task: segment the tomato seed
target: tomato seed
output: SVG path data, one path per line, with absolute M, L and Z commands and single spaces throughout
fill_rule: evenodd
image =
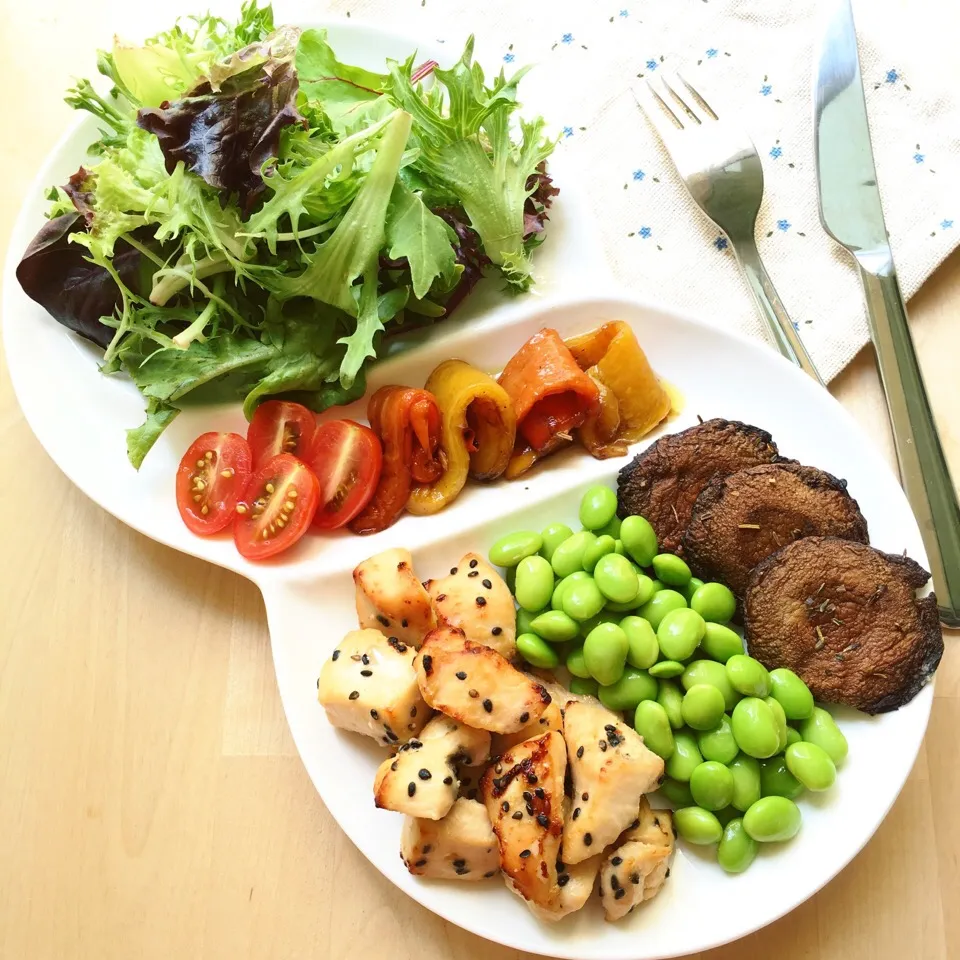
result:
M 267 494 L 274 494 L 275 490 L 274 484 L 270 483 L 267 483 L 264 488 Z

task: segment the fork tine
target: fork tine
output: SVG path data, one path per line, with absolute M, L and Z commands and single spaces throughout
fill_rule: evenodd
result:
M 697 102 L 701 109 L 705 111 L 713 120 L 718 120 L 719 118 L 717 113 L 705 99 L 686 79 L 682 74 L 676 72 L 676 76 L 685 87 L 690 94 Z
M 699 126 L 703 122 L 693 107 L 685 101 L 683 97 L 678 93 L 676 88 L 681 86 L 675 79 L 672 84 L 667 75 L 661 75 L 660 80 L 669 95 L 682 109 L 693 122 Z
M 643 85 L 637 84 L 631 86 L 631 91 L 638 105 L 665 145 L 680 131 L 684 128 L 683 122 L 653 87 L 648 80 Z

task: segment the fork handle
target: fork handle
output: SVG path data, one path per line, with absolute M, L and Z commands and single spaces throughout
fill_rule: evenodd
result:
M 919 526 L 930 565 L 941 621 L 949 627 L 960 627 L 960 505 L 940 441 L 907 322 L 907 316 L 896 274 L 891 267 L 880 276 L 860 264 L 860 275 L 865 294 L 871 335 L 875 348 L 879 371 L 888 407 L 902 484 Z
M 761 316 L 767 323 L 775 345 L 782 355 L 802 369 L 818 383 L 825 385 L 807 352 L 762 262 L 756 244 L 751 239 L 739 241 L 733 244 L 734 251 L 746 276 L 750 290 Z

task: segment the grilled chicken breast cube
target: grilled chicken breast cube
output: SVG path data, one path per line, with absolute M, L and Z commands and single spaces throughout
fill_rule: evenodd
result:
M 419 647 L 425 635 L 436 626 L 436 617 L 430 597 L 413 570 L 412 557 L 409 550 L 397 548 L 385 551 L 367 559 L 355 568 L 352 575 L 356 586 L 356 606 L 360 627 L 379 630 L 386 637 L 394 637 L 405 644 Z
M 412 817 L 438 820 L 446 816 L 457 798 L 459 783 L 457 772 L 460 765 L 475 766 L 489 758 L 490 737 L 488 733 L 472 729 L 446 716 L 436 716 L 424 727 L 420 737 L 401 746 L 396 756 L 383 761 L 375 776 L 374 794 L 377 807 L 404 813 Z
M 469 640 L 492 648 L 509 660 L 514 659 L 516 652 L 516 613 L 513 597 L 507 585 L 493 567 L 477 554 L 468 552 L 445 578 L 429 581 L 427 586 L 437 614 L 438 625 L 462 629 Z
M 509 750 L 489 767 L 481 782 L 481 794 L 498 840 L 500 867 L 509 888 L 529 903 L 549 911 L 557 909 L 561 891 L 558 881 L 558 862 L 563 822 L 562 818 L 566 764 L 566 752 L 562 736 L 556 732 L 549 732 L 541 737 L 521 743 Z
M 401 836 L 401 855 L 410 873 L 418 876 L 469 881 L 477 881 L 491 878 L 499 872 L 499 856 L 498 845 L 485 806 L 479 801 L 460 798 L 455 802 L 446 816 L 439 820 L 407 817 Z
M 547 922 L 555 922 L 581 909 L 588 901 L 594 889 L 599 872 L 606 856 L 602 852 L 575 865 L 568 865 L 562 862 L 563 855 L 561 847 L 560 858 L 557 865 L 557 882 L 560 889 L 559 896 L 550 909 L 543 908 L 531 903 L 527 904 L 533 914 L 540 919 Z
M 638 817 L 633 826 L 622 835 L 602 866 L 600 884 L 600 893 L 606 920 L 616 921 L 629 913 L 639 904 L 654 897 L 660 891 L 669 871 L 669 862 L 675 843 L 671 811 L 665 810 L 652 810 L 645 798 L 641 801 Z
M 505 734 L 494 734 L 491 743 L 491 756 L 499 756 L 512 747 L 526 740 L 535 738 L 554 730 L 562 733 L 563 727 L 562 713 L 558 703 L 553 700 L 544 710 L 541 716 L 532 720 L 515 733 Z
M 564 732 L 573 784 L 573 809 L 565 823 L 563 841 L 565 862 L 572 864 L 581 862 L 617 839 L 636 817 L 641 797 L 656 786 L 664 771 L 663 760 L 644 746 L 642 738 L 619 716 L 614 714 L 598 703 L 568 701 L 564 713 Z
M 542 685 L 514 668 L 508 661 L 490 647 L 470 641 L 461 630 L 442 626 L 427 635 L 415 660 L 418 680 L 423 698 L 438 710 L 475 728 L 498 733 L 515 733 L 540 716 L 552 700 Z
M 414 648 L 371 629 L 361 629 L 347 634 L 323 665 L 318 682 L 318 700 L 324 707 L 329 721 L 334 726 L 374 738 L 385 745 L 395 745 L 419 734 L 433 712 L 421 696 L 413 663 L 416 652 Z

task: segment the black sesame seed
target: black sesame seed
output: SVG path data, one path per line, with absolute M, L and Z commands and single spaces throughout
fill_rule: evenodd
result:
M 612 890 L 618 890 L 621 886 L 619 881 L 616 875 L 611 875 L 610 885 Z
M 589 799 L 589 793 L 585 791 L 585 792 L 582 793 L 581 798 L 583 802 L 587 802 Z
M 534 792 L 536 797 L 541 800 L 545 799 L 545 792 L 542 788 L 538 787 Z
M 585 747 L 581 746 L 577 749 L 576 755 L 578 759 L 582 758 L 584 753 L 584 748 Z
M 463 681 L 467 679 L 467 673 L 464 671 L 458 671 L 455 675 L 459 680 Z
M 360 675 L 364 677 L 368 677 L 372 676 L 372 671 L 368 669 L 365 669 L 360 671 Z
M 581 812 L 581 808 L 577 807 L 572 811 L 572 820 L 576 821 L 579 817 Z
M 424 845 L 421 852 L 425 855 L 429 854 L 432 850 L 432 844 Z
M 487 589 L 492 589 L 492 583 L 489 579 L 485 579 L 482 581 L 482 585 Z
M 501 635 L 502 631 L 501 627 L 497 626 L 497 627 L 492 628 L 491 632 L 493 636 L 497 636 Z
M 524 800 L 528 802 L 532 802 L 533 798 L 533 794 L 529 791 L 523 791 L 522 796 Z
M 417 715 L 417 706 L 415 705 L 411 707 L 411 708 L 409 716 L 414 719 Z
M 475 600 L 477 606 L 481 607 L 485 606 L 487 601 L 484 597 L 476 597 Z
M 613 724 L 608 724 L 603 728 L 608 735 L 612 735 L 616 733 L 616 728 Z
M 416 783 L 411 781 L 408 785 L 407 792 L 409 797 L 413 797 L 416 791 Z
M 519 857 L 522 859 L 530 858 L 531 852 L 529 849 L 525 849 L 520 852 Z
M 425 768 L 421 768 L 418 773 L 420 780 L 424 781 L 431 780 L 432 776 L 431 772 Z
M 614 895 L 614 898 L 618 900 L 623 898 L 626 894 L 625 889 L 621 888 L 617 890 Z
M 479 572 L 475 570 L 473 570 L 467 574 L 468 577 L 471 578 L 479 576 Z
M 510 808 L 509 802 L 507 801 L 503 801 L 501 805 L 501 808 L 503 812 L 508 812 Z
M 384 627 L 390 627 L 390 622 L 388 618 L 381 614 L 378 614 L 376 618 Z
M 443 602 L 446 598 L 446 594 L 439 594 L 436 598 L 437 603 L 438 602 Z
M 500 775 L 503 771 L 503 768 L 501 764 L 497 763 L 494 768 L 496 773 Z
M 398 761 L 393 761 L 395 762 L 391 763 L 390 769 L 395 772 L 398 768 Z
M 450 574 L 452 575 L 456 575 L 459 569 L 455 566 L 450 569 Z
M 525 711 L 520 715 L 519 720 L 520 723 L 527 723 L 529 720 L 529 713 Z
M 455 873 L 459 876 L 463 876 L 469 873 L 469 869 L 465 867 L 456 868 Z
M 446 785 L 451 785 L 453 782 L 453 778 L 450 776 L 448 776 L 443 779 L 443 784 Z
M 457 869 L 465 867 L 466 863 L 465 859 L 458 859 L 451 862 L 455 869 Z
M 521 820 L 523 816 L 523 814 L 521 811 L 517 811 L 512 814 L 512 818 L 516 820 Z
M 669 867 L 666 871 L 665 875 L 665 879 L 667 879 L 671 876 L 670 875 L 671 872 Z
M 425 673 L 429 675 L 432 671 L 432 658 L 429 654 L 422 657 L 422 665 Z
M 538 778 L 536 774 L 532 773 L 528 773 L 526 776 L 526 779 L 529 784 L 535 784 L 538 782 Z
M 332 660 L 335 661 L 339 658 L 341 652 L 339 649 L 335 649 L 333 652 L 332 656 Z
M 543 813 L 537 814 L 537 821 L 541 826 L 545 828 L 549 827 L 550 823 L 548 816 Z
M 365 666 L 369 665 L 370 661 L 368 655 L 364 653 L 361 657 L 361 661 Z
M 375 720 L 377 720 L 379 715 L 376 709 L 371 709 L 370 712 L 370 716 Z
M 348 699 L 352 701 L 358 699 L 360 694 L 357 690 L 350 692 Z
M 605 752 L 608 747 L 608 742 L 602 739 L 599 743 L 599 747 L 601 752 Z
M 636 885 L 640 883 L 640 874 L 637 872 L 633 872 L 630 876 L 630 880 L 632 884 Z
M 427 859 L 421 858 L 414 863 L 414 866 L 418 868 L 426 865 Z
M 559 887 L 563 887 L 568 883 L 570 878 L 568 874 L 560 874 L 557 879 L 557 883 Z
M 469 563 L 469 568 L 474 569 L 478 566 L 478 562 L 477 559 L 471 559 Z
M 584 842 L 585 846 L 591 846 L 593 840 L 591 832 L 584 835 Z
M 469 696 L 474 699 L 479 697 L 479 692 L 475 689 L 471 689 L 467 692 Z
M 539 721 L 540 725 L 546 725 L 548 722 L 548 718 L 544 717 L 541 717 Z
M 611 865 L 618 866 L 622 864 L 622 858 L 619 856 L 614 856 L 611 860 Z
M 423 743 L 419 740 L 414 738 L 410 740 L 406 746 L 409 749 L 417 750 L 423 747 Z
M 525 808 L 527 815 L 532 816 L 534 815 L 534 810 L 532 804 L 528 803 Z
M 493 702 L 489 699 L 484 699 L 482 702 L 482 706 L 487 713 L 492 713 L 493 709 Z
M 566 868 L 564 862 L 558 858 L 556 862 L 556 870 L 560 873 L 565 872 Z
M 496 871 L 489 871 L 483 875 L 483 878 L 486 879 L 492 878 L 495 874 Z
M 407 628 L 408 626 L 408 621 L 405 617 L 401 620 L 401 624 L 402 628 Z
M 398 735 L 394 731 L 388 727 L 385 727 L 385 735 L 389 741 L 394 742 L 398 741 L 399 739 Z

